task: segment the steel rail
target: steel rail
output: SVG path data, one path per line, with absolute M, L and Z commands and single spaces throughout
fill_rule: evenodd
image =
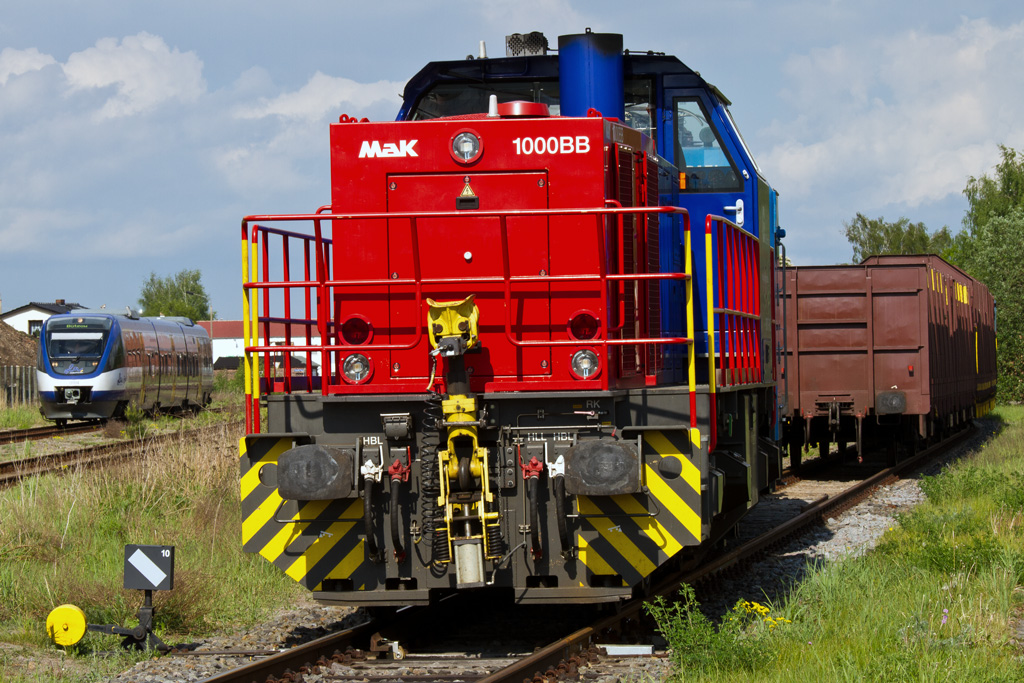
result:
M 665 579 L 654 588 L 649 596 L 628 602 L 614 615 L 539 650 L 530 656 L 491 676 L 481 679 L 479 683 L 508 683 L 532 677 L 538 671 L 542 676 L 547 672 L 575 665 L 574 659 L 597 644 L 598 636 L 624 622 L 639 617 L 645 601 L 652 597 L 674 595 L 682 583 L 693 584 L 756 556 L 800 530 L 816 523 L 826 515 L 848 509 L 865 498 L 876 488 L 894 480 L 936 454 L 959 443 L 975 432 L 967 429 L 950 438 L 925 450 L 895 466 L 886 468 L 832 497 L 824 497 L 808 505 L 802 513 L 744 544 L 735 550 L 711 561 L 696 570 Z
M 102 429 L 103 424 L 98 422 L 69 424 L 63 427 L 52 425 L 16 430 L 8 430 L 0 431 L 0 445 L 32 440 L 39 440 L 51 437 L 93 432 Z
M 563 673 L 575 671 L 589 660 L 593 660 L 601 636 L 628 621 L 639 619 L 645 602 L 653 597 L 674 595 L 683 583 L 696 583 L 757 556 L 788 537 L 828 516 L 850 507 L 866 497 L 876 488 L 897 479 L 943 450 L 952 447 L 975 432 L 968 429 L 893 466 L 887 468 L 833 496 L 825 496 L 807 505 L 800 514 L 757 537 L 731 552 L 706 562 L 698 569 L 686 571 L 665 578 L 655 585 L 647 596 L 624 603 L 616 613 L 554 642 L 500 670 L 476 679 L 480 683 L 508 683 L 529 680 L 553 680 Z M 243 683 L 268 681 L 283 678 L 289 673 L 309 673 L 317 666 L 327 666 L 347 649 L 366 646 L 376 633 L 388 633 L 391 628 L 400 628 L 400 633 L 390 632 L 400 642 L 402 632 L 416 632 L 418 620 L 431 617 L 433 607 L 422 606 L 401 611 L 384 622 L 375 621 L 324 637 L 206 679 L 203 683 Z M 360 674 L 367 679 L 367 671 Z

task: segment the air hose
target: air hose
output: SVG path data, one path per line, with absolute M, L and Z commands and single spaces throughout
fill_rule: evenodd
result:
M 375 534 L 372 515 L 372 503 L 374 480 L 366 476 L 364 480 L 364 527 L 368 554 L 371 560 L 376 563 L 382 563 L 384 559 L 377 544 Z
M 570 542 L 568 530 L 567 518 L 565 512 L 565 489 L 564 476 L 554 476 L 553 480 L 555 503 L 555 511 L 561 548 L 561 554 L 564 559 L 571 559 L 573 555 L 573 547 Z
M 391 534 L 396 562 L 400 564 L 406 560 L 406 553 L 401 541 L 401 535 L 399 526 L 400 508 L 400 499 L 401 479 L 397 477 L 392 477 L 390 488 L 390 520 Z
M 539 477 L 532 476 L 527 479 L 527 490 L 530 508 L 530 519 L 531 547 L 533 559 L 538 560 L 543 557 L 541 532 L 539 521 L 538 486 Z

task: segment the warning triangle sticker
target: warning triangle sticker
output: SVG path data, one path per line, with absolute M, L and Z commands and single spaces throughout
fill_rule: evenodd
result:
M 471 187 L 469 183 L 466 183 L 459 197 L 474 197 L 476 196 Z

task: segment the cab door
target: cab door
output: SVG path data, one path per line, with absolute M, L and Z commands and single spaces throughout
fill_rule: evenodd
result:
M 671 152 L 673 162 L 679 170 L 681 200 L 691 212 L 691 226 L 703 228 L 705 217 L 709 214 L 725 216 L 757 237 L 756 197 L 753 179 L 756 175 L 756 170 L 723 106 L 709 98 L 703 90 L 669 90 L 669 117 L 671 126 L 666 126 L 666 135 L 671 137 L 662 148 Z
M 665 90 L 664 111 L 661 147 L 678 169 L 679 204 L 689 211 L 692 235 L 693 257 L 697 276 L 694 280 L 695 314 L 700 328 L 707 317 L 707 297 L 704 268 L 706 218 L 711 215 L 727 218 L 756 237 L 760 236 L 757 170 L 724 105 L 708 89 L 692 88 L 669 89 Z M 696 343 L 698 353 L 707 353 L 707 340 L 698 336 Z

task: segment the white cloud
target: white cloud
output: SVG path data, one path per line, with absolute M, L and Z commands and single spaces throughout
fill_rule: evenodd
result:
M 399 82 L 386 81 L 364 84 L 346 78 L 328 76 L 318 71 L 303 87 L 294 92 L 282 94 L 274 98 L 262 100 L 259 104 L 237 110 L 236 116 L 245 120 L 272 116 L 309 121 L 319 121 L 329 114 L 346 113 L 343 108 L 348 108 L 350 114 L 362 114 L 369 108 L 382 103 L 391 104 L 396 112 L 405 86 Z
M 114 38 L 105 38 L 98 41 L 94 47 L 70 55 L 64 67 L 64 72 L 73 91 L 114 86 L 116 94 L 108 99 L 95 116 L 100 120 L 127 116 L 151 110 L 168 101 L 194 102 L 207 90 L 202 75 L 203 62 L 193 52 L 181 52 L 177 49 L 171 50 L 161 37 L 142 32 L 134 36 L 125 37 L 120 43 Z
M 52 56 L 41 53 L 35 47 L 24 50 L 19 50 L 12 48 L 5 48 L 0 54 L 0 86 L 5 86 L 10 76 L 16 76 L 41 69 L 52 64 L 56 64 L 56 60 Z
M 851 206 L 853 211 L 894 204 L 913 207 L 961 193 L 968 176 L 986 173 L 998 159 L 997 145 L 1024 143 L 1024 72 L 1014 66 L 1024 61 L 1024 23 L 995 27 L 986 20 L 964 21 L 953 31 L 942 35 L 914 31 L 812 51 L 791 59 L 785 67 L 789 84 L 782 96 L 799 114 L 789 120 L 774 120 L 767 133 L 778 142 L 760 161 L 788 199 L 827 195 Z

